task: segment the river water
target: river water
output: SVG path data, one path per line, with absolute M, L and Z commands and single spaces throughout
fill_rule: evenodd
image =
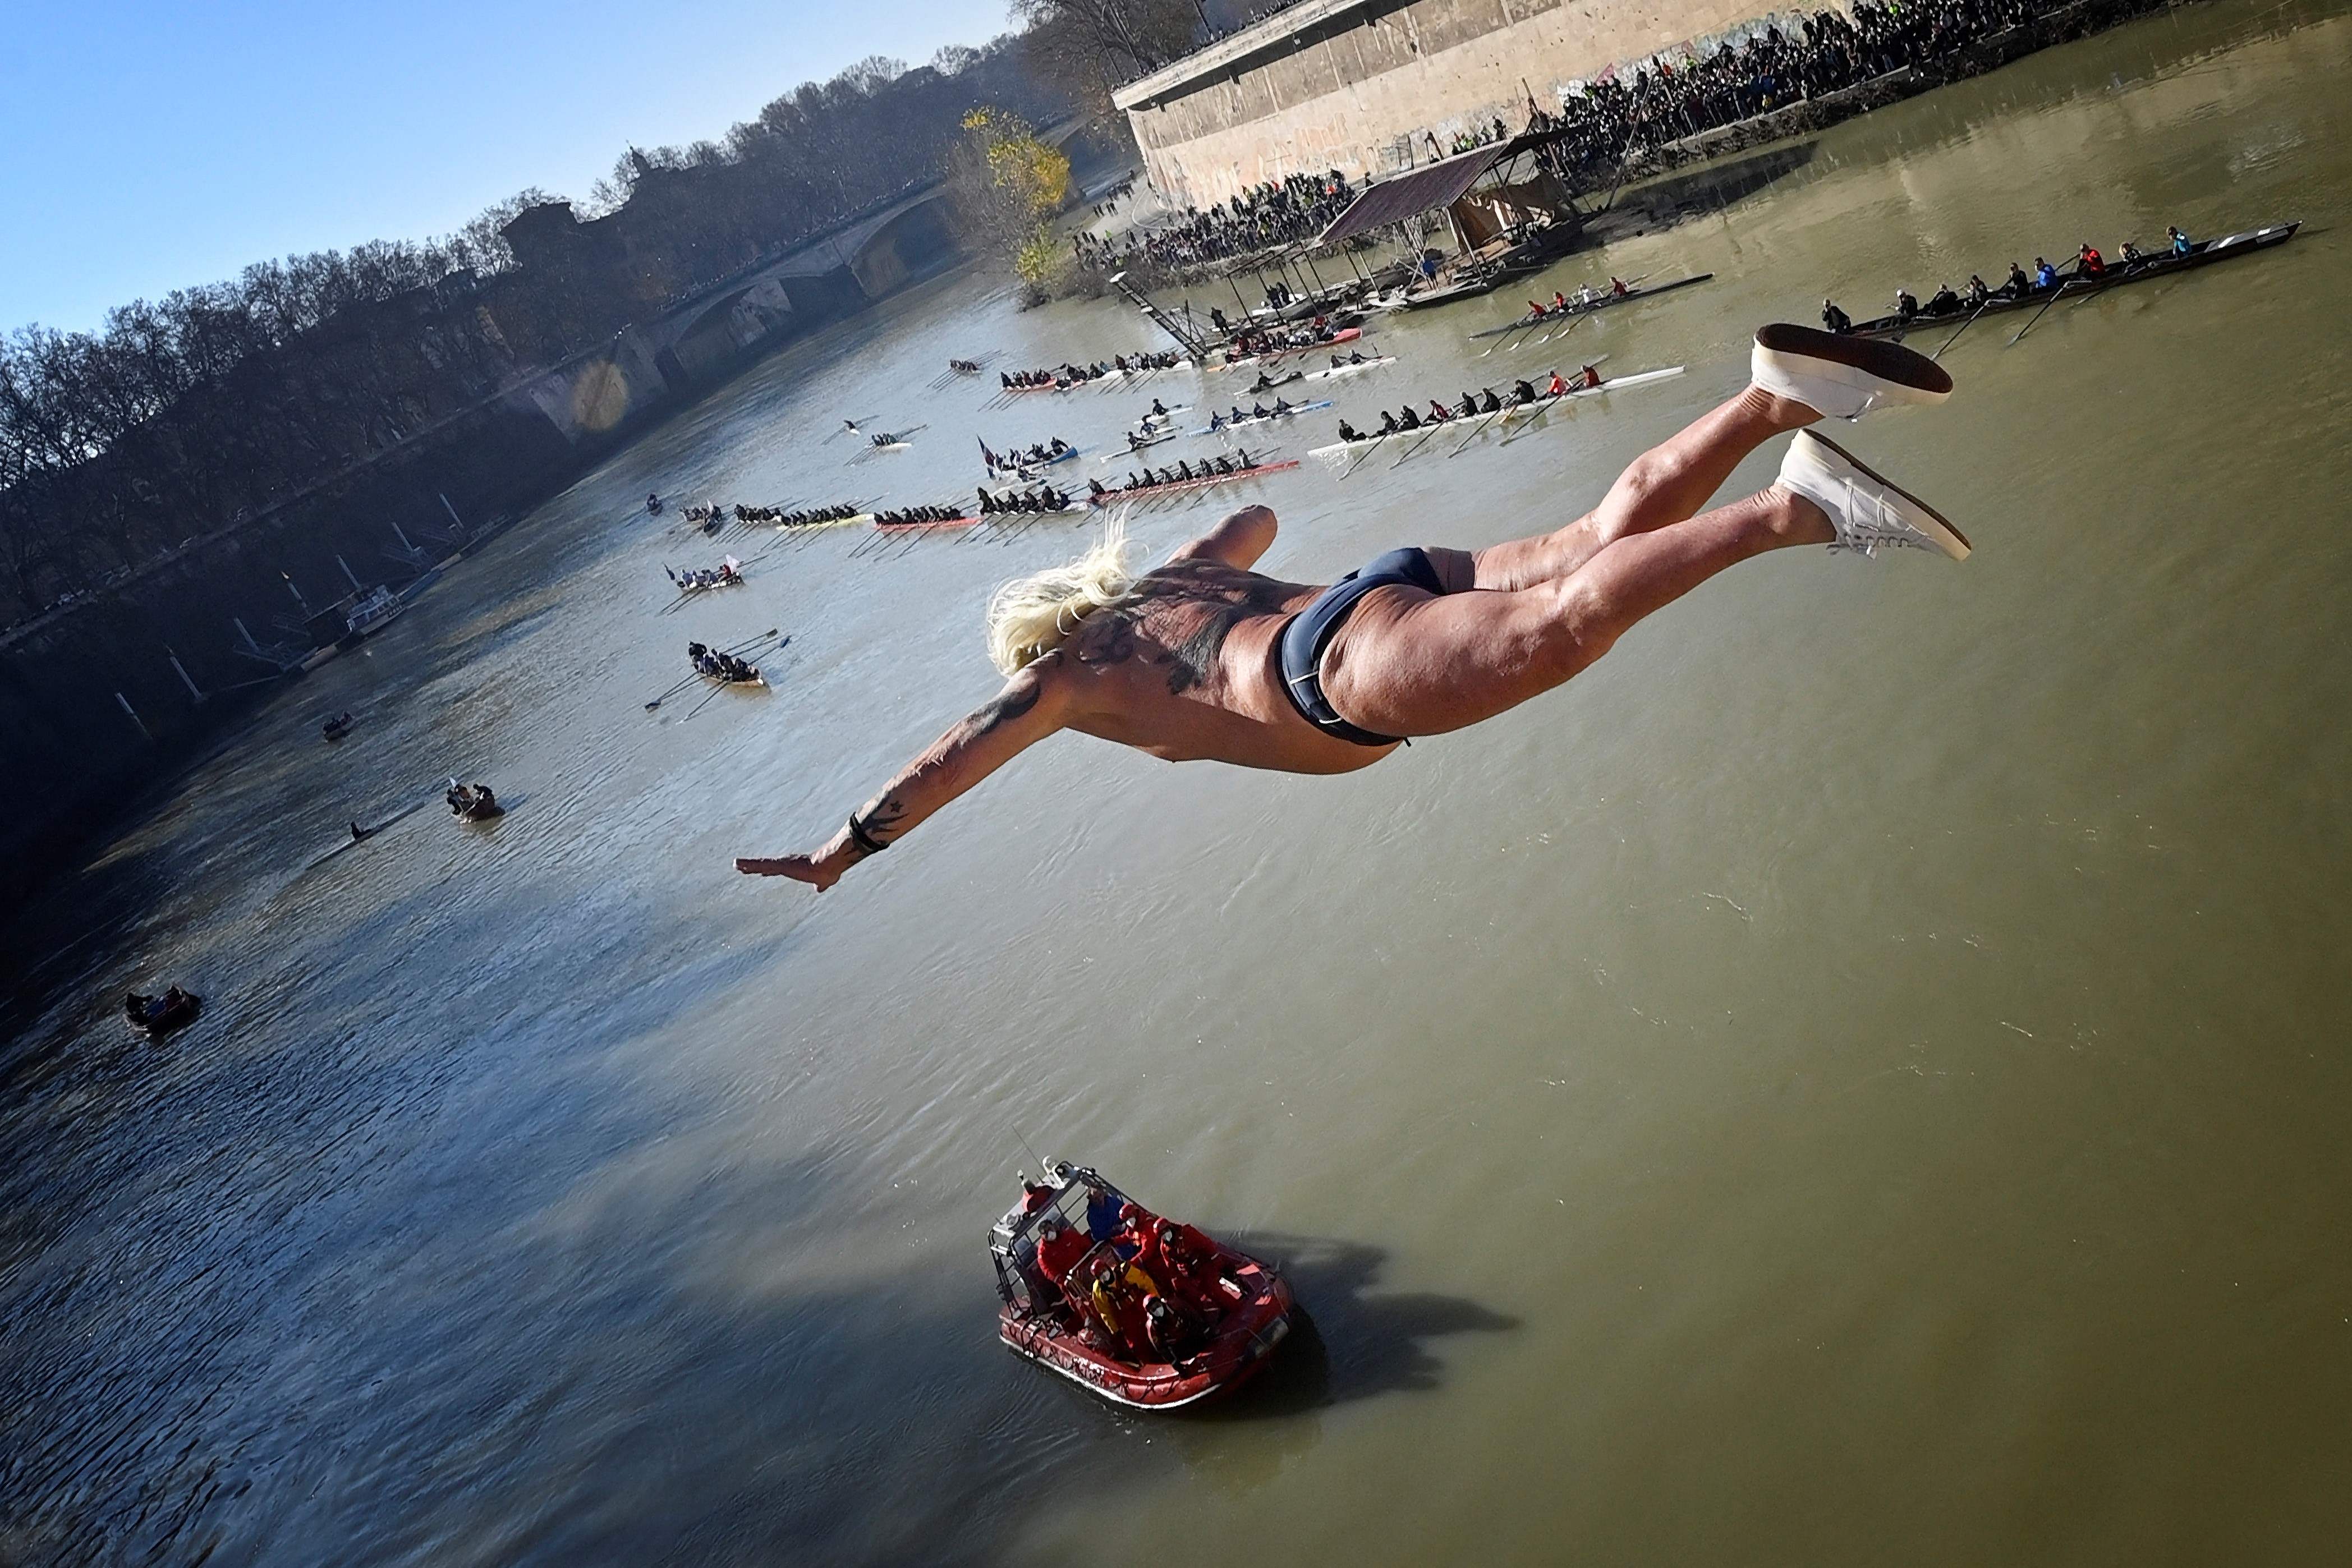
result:
M 1275 572 L 1320 581 L 1398 542 L 1470 544 L 1557 525 L 1594 500 L 1624 461 L 1738 385 L 1752 327 L 2071 249 L 2305 219 L 2281 252 L 2053 311 L 2021 344 L 1990 318 L 1952 349 L 1953 402 L 1865 423 L 1853 444 L 1949 512 L 1979 546 L 1965 565 L 1786 552 L 1738 569 L 1643 625 L 1565 692 L 1339 779 L 1164 765 L 1076 737 L 1047 743 L 829 894 L 733 875 L 730 856 L 809 846 L 941 726 L 993 691 L 977 627 L 992 583 L 1072 552 L 1079 525 L 853 555 L 848 530 L 777 549 L 744 589 L 664 617 L 660 569 L 717 553 L 633 514 L 635 497 L 946 499 L 977 478 L 973 439 L 1107 441 L 1142 399 L 1089 392 L 982 414 L 977 387 L 921 390 L 950 352 L 1037 361 L 1149 345 L 1147 324 L 1108 302 L 1021 312 L 971 277 L 933 286 L 751 374 L 580 482 L 161 796 L 6 931 L 16 998 L 0 1064 L 0 1563 L 1094 1562 L 1107 1552 L 1334 1561 L 2335 1563 L 2352 1527 L 2352 1270 L 2345 1252 L 2351 643 L 2344 191 L 2352 177 L 2352 16 L 2228 2 L 2157 18 L 1845 125 L 1761 192 L 1539 280 L 1714 269 L 1716 283 L 1598 319 L 1570 348 L 1623 371 L 1690 366 L 1506 447 L 1278 476 L 1133 523 L 1161 551 L 1246 498 L 1280 512 Z M 1285 1260 L 1318 1327 L 1240 1399 L 1193 1418 L 1130 1419 L 998 1349 L 983 1234 L 1034 1151 L 1091 1161 L 1146 1200 Z M 1382 324 L 1401 367 L 1337 385 L 1350 418 L 1538 360 L 1462 341 L 1511 304 L 1492 299 Z M 728 639 L 787 629 L 770 693 L 646 711 L 692 637 Z M 344 828 L 432 797 L 451 772 L 494 781 L 511 814 L 468 831 L 433 806 L 313 866 Z M 211 1002 L 170 1044 L 128 1039 L 111 998 L 176 979 Z M 845 415 L 929 425 L 908 453 L 859 459 L 816 435 Z M 314 733 L 340 707 L 362 716 L 340 749 Z

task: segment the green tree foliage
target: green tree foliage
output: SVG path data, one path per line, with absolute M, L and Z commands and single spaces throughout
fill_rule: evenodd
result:
M 1028 285 L 1040 287 L 1050 282 L 1058 264 L 1058 248 L 1053 242 L 1048 223 L 1067 199 L 1070 166 L 1066 156 L 1039 138 L 1026 121 L 1007 110 L 985 106 L 971 110 L 962 120 L 963 135 L 949 154 L 949 182 L 960 225 L 976 249 L 1000 259 Z

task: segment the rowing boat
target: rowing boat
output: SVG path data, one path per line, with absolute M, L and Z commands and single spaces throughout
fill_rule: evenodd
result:
M 1191 432 L 1195 436 L 1209 435 L 1289 419 L 1301 414 L 1332 407 L 1332 400 L 1325 399 L 1294 406 L 1278 413 L 1270 413 L 1263 417 L 1253 414 L 1238 420 L 1227 420 Z
M 891 435 L 891 439 L 885 441 L 869 440 L 866 450 L 869 452 L 897 452 L 909 449 L 912 444 L 907 438 L 928 428 L 927 424 L 919 423 L 898 433 L 884 433 Z
M 1072 445 L 1059 453 L 1041 459 L 1000 460 L 986 465 L 991 475 L 1004 476 L 1018 475 L 1074 460 L 1083 452 L 1083 448 Z
M 702 679 L 713 685 L 721 687 L 733 686 L 762 690 L 768 689 L 768 684 L 756 666 L 751 666 L 751 673 L 747 677 L 738 678 L 712 674 L 707 672 L 697 671 Z
M 1892 315 L 1855 323 L 1845 335 L 1873 339 L 1897 338 L 1920 329 L 1965 323 L 1979 314 L 1992 315 L 2050 303 L 2060 296 L 2074 299 L 2122 286 L 2180 273 L 2281 245 L 2294 236 L 2300 225 L 2299 220 L 2193 244 L 2187 255 L 2167 253 L 2149 256 L 2136 264 L 2111 263 L 2104 275 L 2095 278 L 2069 271 L 2053 289 L 2032 289 L 2022 295 L 1994 294 L 1979 308 L 1963 300 L 1957 308 L 1930 314 L 1924 311 L 1906 319 Z
M 1313 352 L 1360 340 L 1365 335 L 1360 326 L 1351 326 L 1339 331 L 1330 337 L 1306 344 L 1276 348 L 1264 353 L 1226 359 L 1222 364 L 1208 367 L 1212 369 L 1234 370 L 1262 362 L 1268 363 L 1299 354 Z
M 1223 473 L 1215 473 L 1135 489 L 1106 490 L 1089 497 L 1089 505 L 1100 507 L 1146 499 L 1299 467 L 1299 459 L 1293 458 L 1272 463 L 1262 463 Z
M 1610 294 L 1588 302 L 1570 300 L 1565 308 L 1551 308 L 1538 313 L 1525 313 L 1514 321 L 1469 333 L 1472 340 L 1529 329 L 1549 322 L 1556 322 L 1709 281 L 1715 275 L 1708 271 L 1651 287 L 1632 288 L 1622 295 Z
M 1305 379 L 1308 381 L 1318 381 L 1337 379 L 1361 371 L 1376 369 L 1395 362 L 1395 356 L 1383 354 L 1368 358 L 1359 362 L 1345 363 L 1320 370 L 1307 372 Z
M 1559 404 L 1630 387 L 1652 383 L 1682 375 L 1687 367 L 1675 366 L 1610 379 L 1596 387 L 1576 387 L 1555 396 L 1539 396 L 1532 402 L 1509 406 L 1494 413 L 1461 415 L 1436 423 L 1439 429 L 1471 427 L 1485 420 L 1506 423 L 1539 417 Z M 1367 449 L 1386 441 L 1423 435 L 1431 431 L 1431 421 L 1417 427 L 1339 442 L 1310 449 L 1307 455 L 1323 458 L 1342 456 Z
M 1126 381 L 1194 368 L 1192 360 L 1180 360 L 1168 366 L 1132 367 L 1123 370 L 1116 368 L 1074 379 L 1056 379 L 1050 382 L 1017 386 L 1001 386 L 999 390 L 1003 393 L 1053 392 L 1066 392 L 1087 386 L 1107 385 Z
M 1124 449 L 1107 453 L 1098 459 L 1098 464 L 1104 465 L 1111 465 L 1134 456 L 1150 446 L 1184 437 L 1186 433 L 1178 427 L 1173 425 L 1148 435 L 1131 432 L 1127 437 L 1129 444 Z
M 1687 367 L 1677 365 L 1605 380 L 1595 387 L 1571 387 L 1565 392 L 1552 396 L 1540 396 L 1533 402 L 1505 409 L 1501 416 L 1505 423 L 1538 417 L 1561 403 L 1599 395 L 1626 388 L 1653 383 L 1682 375 Z

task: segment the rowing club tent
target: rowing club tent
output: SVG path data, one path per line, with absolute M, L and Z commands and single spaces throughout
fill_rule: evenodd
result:
M 1482 147 L 1374 183 L 1318 236 L 1315 246 L 1327 246 L 1438 210 L 1445 212 L 1459 250 L 1478 256 L 1509 248 L 1532 229 L 1545 228 L 1560 239 L 1573 235 L 1581 222 L 1561 183 L 1535 156 L 1536 150 L 1555 138 L 1539 132 Z

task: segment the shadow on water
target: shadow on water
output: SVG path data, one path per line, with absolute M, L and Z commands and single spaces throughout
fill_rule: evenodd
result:
M 1816 142 L 1811 141 L 1775 147 L 1670 175 L 1619 191 L 1606 212 L 1606 231 L 1612 237 L 1627 226 L 1659 226 L 1721 211 L 1809 165 L 1816 154 Z
M 1433 1292 L 1380 1291 L 1374 1283 L 1388 1257 L 1386 1250 L 1365 1242 L 1278 1234 L 1255 1235 L 1239 1244 L 1279 1263 L 1301 1309 L 1292 1334 L 1263 1375 L 1234 1398 L 1204 1406 L 1196 1419 L 1203 1423 L 1282 1418 L 1385 1394 L 1426 1391 L 1438 1387 L 1444 1369 L 1432 1342 L 1458 1334 L 1515 1331 L 1520 1322 L 1467 1299 Z

